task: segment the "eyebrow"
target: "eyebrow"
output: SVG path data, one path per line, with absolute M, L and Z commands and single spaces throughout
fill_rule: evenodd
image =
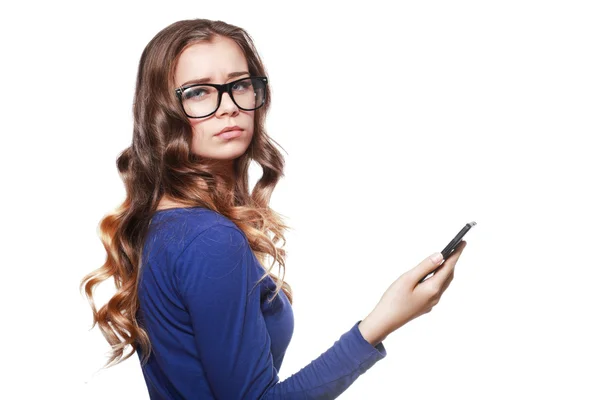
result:
M 187 81 L 180 85 L 180 87 L 183 87 L 187 85 L 193 84 L 197 84 L 210 82 L 211 78 L 201 78 L 199 79 L 194 79 Z M 227 75 L 228 79 L 238 77 L 244 75 L 249 75 L 249 72 L 245 71 L 236 71 L 238 72 L 233 72 Z

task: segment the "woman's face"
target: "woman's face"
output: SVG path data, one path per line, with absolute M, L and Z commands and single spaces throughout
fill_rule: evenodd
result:
M 228 169 L 233 165 L 232 161 L 242 155 L 250 144 L 253 134 L 254 111 L 245 111 L 238 108 L 227 93 L 223 93 L 220 105 L 216 112 L 208 117 L 200 118 L 188 118 L 193 130 L 193 137 L 192 150 L 194 154 L 205 158 L 223 160 Z M 192 45 L 184 50 L 178 60 L 175 71 L 175 83 L 177 87 L 185 86 L 187 82 L 198 79 L 209 78 L 206 83 L 224 84 L 241 78 L 250 76 L 246 59 L 237 44 L 231 39 L 217 36 L 212 43 L 205 42 Z M 238 125 L 242 130 L 241 136 L 229 139 L 216 136 L 223 128 Z

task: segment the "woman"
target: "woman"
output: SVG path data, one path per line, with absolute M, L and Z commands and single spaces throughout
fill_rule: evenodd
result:
M 331 347 L 305 367 L 280 383 L 277 375 L 293 333 L 292 292 L 285 278 L 285 250 L 274 245 L 281 240 L 285 246 L 284 231 L 288 228 L 269 206 L 270 197 L 283 171 L 284 160 L 265 131 L 265 118 L 271 101 L 266 71 L 249 35 L 242 29 L 220 21 L 200 19 L 175 22 L 158 33 L 144 49 L 139 65 L 134 103 L 134 128 L 132 144 L 118 157 L 117 166 L 126 186 L 127 198 L 120 208 L 100 221 L 101 238 L 108 253 L 105 264 L 82 279 L 95 319 L 113 350 L 107 365 L 115 365 L 137 352 L 151 399 L 200 399 L 335 398 L 387 353 L 382 341 L 400 326 L 432 309 L 452 280 L 455 264 L 466 244 L 464 240 L 437 273 L 419 285 L 418 281 L 442 263 L 438 252 L 401 276 L 388 288 L 373 311 L 362 320 L 356 321 Z M 91 296 L 94 285 L 114 277 L 118 292 L 98 311 Z M 264 173 L 250 194 L 248 186 L 248 168 L 252 159 L 262 167 Z M 270 273 L 276 261 L 284 276 Z M 274 258 L 267 268 L 266 257 Z

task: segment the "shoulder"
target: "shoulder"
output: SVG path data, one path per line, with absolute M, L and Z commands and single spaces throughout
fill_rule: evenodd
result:
M 201 207 L 188 207 L 186 208 L 179 208 L 165 209 L 156 211 L 152 218 L 152 224 L 161 226 L 174 228 L 183 225 L 199 230 L 206 228 L 215 223 L 220 223 L 224 225 L 236 226 L 233 222 L 223 215 L 215 211 Z
M 172 242 L 178 242 L 174 266 L 178 274 L 199 274 L 206 277 L 218 278 L 230 273 L 239 266 L 250 248 L 248 241 L 243 231 L 229 219 L 224 216 L 213 211 L 204 209 L 200 210 L 195 209 L 190 211 L 180 212 L 169 221 L 171 225 L 176 226 L 178 239 Z
M 167 236 L 178 240 L 185 248 L 191 240 L 205 232 L 209 233 L 214 231 L 214 226 L 217 225 L 234 229 L 239 229 L 232 221 L 225 216 L 215 211 L 209 209 L 198 207 L 192 207 L 188 208 L 181 208 L 167 209 L 156 212 L 151 219 L 150 232 L 159 235 Z
M 214 258 L 224 256 L 248 244 L 247 239 L 243 232 L 234 224 L 230 222 L 228 223 L 221 221 L 216 221 L 202 230 L 192 237 L 191 237 L 181 255 L 192 253 L 198 253 L 206 257 Z
M 231 296 L 244 288 L 251 277 L 252 253 L 246 237 L 240 229 L 234 224 L 216 222 L 192 238 L 177 258 L 174 264 L 174 272 L 178 282 L 179 292 L 183 295 L 204 295 L 217 291 L 219 298 Z
M 163 210 L 153 215 L 148 234 L 148 242 L 154 245 L 161 243 L 161 247 L 166 250 L 175 261 L 185 254 L 199 252 L 224 250 L 219 247 L 241 245 L 246 239 L 244 234 L 230 219 L 219 213 L 209 209 L 198 207 L 192 208 L 180 208 Z

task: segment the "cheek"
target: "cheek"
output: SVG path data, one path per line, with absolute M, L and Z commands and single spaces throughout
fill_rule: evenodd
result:
M 249 113 L 249 121 L 247 125 L 248 127 L 248 132 L 250 137 L 252 137 L 254 132 L 255 113 L 255 111 L 253 111 Z
M 205 142 L 209 139 L 207 131 L 201 124 L 196 123 L 196 124 L 192 123 L 192 152 L 199 154 L 206 146 Z

